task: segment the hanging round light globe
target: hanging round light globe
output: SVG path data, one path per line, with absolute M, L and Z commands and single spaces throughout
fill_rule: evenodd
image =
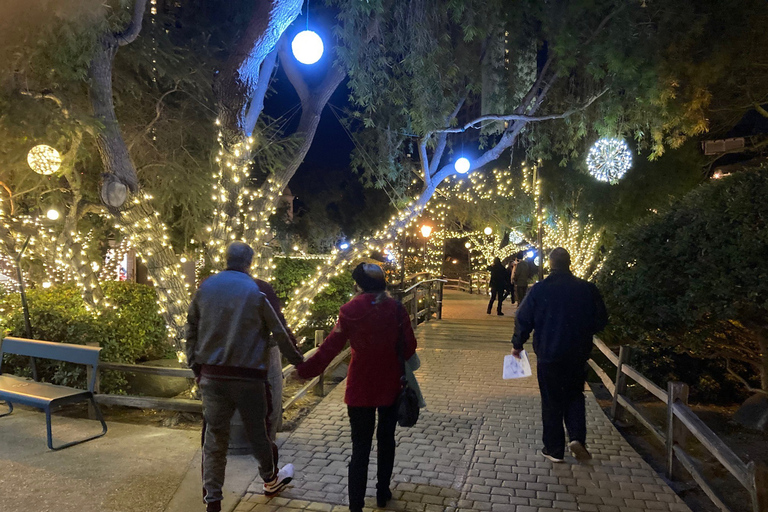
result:
M 588 154 L 586 161 L 589 172 L 595 179 L 612 184 L 616 184 L 626 173 L 632 167 L 632 154 L 628 145 L 624 140 L 615 138 L 602 138 L 595 142 Z
M 465 244 L 465 248 L 470 249 L 472 245 L 471 244 L 470 242 L 466 242 Z
M 470 162 L 466 157 L 461 157 L 457 159 L 454 165 L 455 170 L 460 174 L 464 174 L 468 172 L 470 168 Z
M 50 146 L 42 144 L 34 147 L 29 151 L 27 158 L 28 164 L 32 170 L 39 174 L 46 175 L 50 175 L 54 173 L 60 168 L 62 160 L 58 151 L 54 148 Z
M 292 51 L 295 57 L 300 63 L 308 65 L 314 64 L 322 57 L 324 50 L 323 42 L 319 35 L 313 31 L 309 30 L 304 30 L 295 36 L 291 45 Z
M 50 220 L 54 221 L 59 219 L 60 215 L 58 211 L 55 209 L 49 209 L 46 214 L 46 217 Z
M 428 225 L 423 225 L 421 228 L 421 233 L 424 238 L 428 238 L 430 235 L 432 231 L 432 227 Z
M 484 230 L 484 234 L 486 235 L 490 235 L 494 232 L 493 231 L 491 227 L 486 227 Z

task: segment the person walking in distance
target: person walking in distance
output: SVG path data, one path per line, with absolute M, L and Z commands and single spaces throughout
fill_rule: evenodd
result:
M 516 264 L 515 267 L 512 280 L 514 284 L 517 302 L 519 307 L 527 293 L 529 280 L 532 274 L 530 264 L 524 259 L 519 259 Z
M 498 299 L 497 306 L 497 315 L 502 316 L 504 315 L 502 311 L 502 304 L 504 297 L 505 290 L 507 289 L 507 282 L 506 269 L 502 264 L 499 258 L 497 256 L 489 268 L 490 274 L 490 282 L 491 298 L 488 304 L 487 310 L 487 314 L 491 314 L 494 301 Z
M 392 496 L 390 485 L 395 455 L 395 431 L 397 424 L 397 400 L 401 387 L 401 368 L 397 352 L 398 341 L 402 336 L 404 345 L 403 358 L 407 361 L 415 354 L 416 340 L 406 308 L 387 294 L 384 272 L 378 265 L 361 263 L 351 272 L 356 284 L 357 295 L 340 309 L 337 324 L 312 357 L 295 368 L 299 376 L 306 379 L 319 375 L 349 341 L 352 355 L 349 365 L 345 397 L 351 429 L 352 455 L 348 470 L 349 512 L 362 512 L 365 500 L 369 460 L 376 415 L 378 411 L 378 427 L 376 431 L 378 468 L 376 490 L 377 506 L 384 508 Z
M 534 285 L 517 310 L 512 354 L 519 358 L 525 342 L 533 330 L 533 346 L 537 359 L 537 374 L 542 404 L 543 438 L 543 456 L 553 462 L 564 462 L 565 440 L 564 422 L 570 441 L 568 446 L 575 457 L 580 460 L 590 459 L 591 455 L 586 447 L 586 425 L 584 389 L 586 377 L 586 364 L 593 346 L 593 336 L 604 329 L 607 323 L 607 312 L 602 298 L 596 286 L 573 275 L 570 270 L 570 255 L 564 248 L 555 248 L 549 256 L 551 272 L 546 279 Z
M 281 352 L 293 364 L 302 363 L 303 357 L 294 346 L 272 307 L 252 277 L 248 274 L 254 253 L 250 246 L 241 242 L 233 242 L 226 249 L 227 269 L 205 280 L 196 292 L 188 311 L 186 353 L 188 363 L 199 379 L 205 426 L 203 448 L 203 494 L 208 512 L 220 512 L 231 418 L 236 410 L 240 413 L 247 436 L 259 465 L 259 472 L 264 482 L 264 491 L 269 497 L 278 493 L 293 479 L 293 467 L 290 463 L 279 470 L 276 463 L 278 447 L 269 439 L 266 421 L 269 415 L 270 401 L 266 383 L 269 359 L 269 334 L 273 336 Z
M 515 304 L 515 297 L 514 293 L 515 289 L 514 283 L 512 277 L 514 275 L 514 271 L 516 263 L 515 259 L 511 259 L 508 264 L 506 271 L 505 278 L 505 290 L 502 301 L 511 296 L 510 304 Z

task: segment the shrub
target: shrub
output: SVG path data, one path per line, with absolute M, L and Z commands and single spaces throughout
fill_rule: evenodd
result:
M 768 171 L 741 171 L 700 186 L 664 213 L 649 217 L 618 238 L 597 279 L 611 317 L 608 332 L 609 339 L 642 347 L 664 347 L 667 352 L 712 359 L 715 363 L 704 365 L 715 381 L 724 381 L 724 375 L 750 386 L 762 385 L 768 391 L 768 286 Z M 738 371 L 728 371 L 725 365 L 749 370 L 740 376 Z M 712 382 L 707 380 L 707 387 L 712 390 Z
M 103 287 L 106 296 L 116 307 L 96 315 L 87 310 L 77 287 L 73 285 L 65 285 L 44 289 L 29 290 L 27 294 L 33 338 L 49 341 L 78 344 L 97 343 L 102 347 L 101 360 L 113 362 L 131 363 L 168 356 L 172 353 L 166 341 L 166 328 L 163 320 L 157 312 L 156 295 L 152 287 L 126 282 L 106 282 Z M 86 370 L 82 366 L 44 360 L 38 360 L 37 365 L 39 377 L 45 381 L 63 385 L 84 386 Z M 8 335 L 25 337 L 23 314 L 18 293 L 2 297 L 0 308 L 2 327 Z M 102 393 L 123 393 L 127 382 L 123 374 L 115 372 L 103 372 L 101 383 Z M 27 359 L 8 357 L 4 365 L 4 371 L 21 375 L 32 375 Z

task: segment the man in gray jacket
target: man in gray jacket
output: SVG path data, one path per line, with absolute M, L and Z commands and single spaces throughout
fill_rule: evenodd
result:
M 234 242 L 226 250 L 227 269 L 206 279 L 200 286 L 191 303 L 188 314 L 186 351 L 188 363 L 198 377 L 206 426 L 203 450 L 203 489 L 207 512 L 220 512 L 231 418 L 236 410 L 240 413 L 247 435 L 259 464 L 259 472 L 264 482 L 264 491 L 267 496 L 277 495 L 293 478 L 293 466 L 289 464 L 277 470 L 277 448 L 268 436 L 266 420 L 269 414 L 270 402 L 266 382 L 268 371 L 271 333 L 285 359 L 294 364 L 302 363 L 304 357 L 294 346 L 275 312 L 249 273 L 254 252 L 246 243 Z

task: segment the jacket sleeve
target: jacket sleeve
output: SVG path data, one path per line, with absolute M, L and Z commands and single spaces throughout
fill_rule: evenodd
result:
M 283 325 L 278 318 L 277 314 L 265 296 L 263 296 L 264 300 L 261 301 L 261 307 L 262 317 L 266 325 L 276 341 L 280 351 L 290 363 L 295 365 L 300 363 L 304 360 L 303 356 L 292 342 Z
M 260 279 L 256 279 L 257 284 L 266 297 L 284 328 L 294 346 L 298 348 L 298 342 L 295 337 L 295 336 L 289 327 L 282 312 L 282 306 L 278 297 L 272 286 L 268 283 Z
M 591 282 L 590 285 L 593 297 L 595 311 L 593 331 L 593 335 L 604 330 L 608 322 L 608 314 L 602 297 L 598 288 Z
M 323 371 L 338 354 L 342 351 L 348 340 L 348 336 L 345 330 L 344 325 L 343 316 L 340 314 L 339 318 L 333 330 L 325 339 L 318 349 L 317 352 L 304 362 L 296 366 L 297 373 L 301 378 L 308 379 L 320 375 Z
M 187 360 L 187 364 L 191 369 L 195 364 L 194 357 L 198 336 L 198 329 L 199 313 L 197 303 L 197 296 L 195 296 L 191 302 L 189 307 L 187 316 L 186 333 L 185 353 Z
M 524 344 L 528 339 L 534 327 L 535 312 L 536 304 L 536 285 L 529 292 L 521 304 L 517 312 L 515 322 L 515 331 L 512 340 L 513 347 L 517 350 L 522 350 Z
M 415 352 L 417 347 L 417 341 L 411 323 L 410 317 L 406 309 L 402 304 L 398 304 L 398 314 L 399 322 L 404 332 L 405 345 L 404 356 L 405 361 L 411 358 Z

